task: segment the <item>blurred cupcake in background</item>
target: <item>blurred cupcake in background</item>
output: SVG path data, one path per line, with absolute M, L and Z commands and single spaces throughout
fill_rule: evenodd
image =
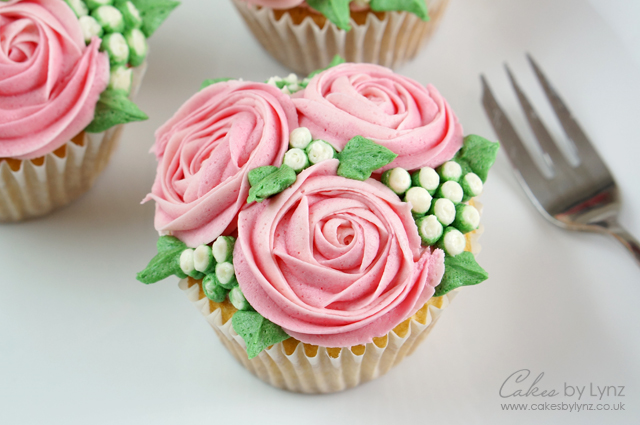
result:
M 339 55 L 349 62 L 364 62 L 377 64 L 392 68 L 397 68 L 416 56 L 437 27 L 449 0 L 345 0 L 339 1 L 319 0 L 232 0 L 253 34 L 267 51 L 280 62 L 297 73 L 305 74 L 327 67 L 334 56 Z
M 123 124 L 148 118 L 130 99 L 139 87 L 146 65 L 147 39 L 179 3 L 169 0 L 12 0 L 0 3 L 0 137 L 0 221 L 17 221 L 43 215 L 74 200 L 91 188 L 96 178 L 104 168 L 121 135 Z

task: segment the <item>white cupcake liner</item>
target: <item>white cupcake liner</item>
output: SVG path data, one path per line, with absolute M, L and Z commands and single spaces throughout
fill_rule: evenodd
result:
M 73 138 L 76 142 L 68 141 L 63 150 L 59 149 L 44 156 L 43 160 L 19 160 L 19 169 L 14 171 L 7 160 L 0 161 L 0 222 L 13 222 L 45 215 L 57 208 L 67 205 L 90 189 L 98 176 L 105 167 L 122 134 L 123 125 L 117 125 L 102 133 L 83 133 Z M 132 97 L 136 93 L 141 83 L 146 67 L 146 63 L 134 69 L 132 89 Z
M 381 65 L 394 69 L 399 67 L 416 55 L 435 30 L 450 0 L 433 0 L 428 3 L 430 20 L 425 22 L 409 12 L 386 12 L 382 21 L 370 12 L 364 25 L 359 25 L 351 18 L 351 31 L 344 31 L 328 21 L 322 29 L 308 16 L 298 25 L 294 24 L 290 15 L 286 13 L 277 21 L 273 9 L 257 7 L 242 0 L 232 0 L 254 36 L 271 55 L 287 67 L 302 75 L 306 75 L 315 70 L 325 68 L 336 54 L 351 62 L 367 62 Z
M 263 351 L 253 359 L 248 359 L 245 342 L 233 329 L 231 319 L 223 323 L 221 310 L 213 305 L 204 295 L 199 284 L 188 279 L 184 279 L 179 282 L 180 287 L 203 315 L 225 346 L 244 367 L 264 382 L 278 388 L 301 393 L 327 393 L 336 392 L 351 388 L 381 376 L 412 352 L 434 327 L 443 309 L 447 307 L 454 298 L 456 290 L 441 297 L 440 307 L 425 305 L 426 320 L 422 323 L 412 317 L 403 336 L 399 336 L 395 331 L 390 331 L 386 337 L 386 342 L 370 343 L 363 347 L 342 348 L 338 354 L 330 355 L 331 348 L 308 346 L 301 343 L 288 355 L 284 343 L 278 343 Z

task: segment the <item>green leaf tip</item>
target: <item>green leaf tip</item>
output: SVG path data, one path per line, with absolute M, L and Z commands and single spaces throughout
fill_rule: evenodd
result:
M 148 119 L 148 116 L 137 107 L 127 96 L 125 91 L 113 89 L 108 89 L 101 93 L 99 100 L 96 106 L 92 122 L 86 127 L 85 131 L 92 133 L 100 133 L 116 125 L 137 121 L 142 121 Z
M 186 244 L 177 238 L 173 236 L 166 235 L 159 237 L 157 244 L 157 249 L 159 253 L 171 250 L 178 249 L 183 250 L 187 248 Z
M 342 64 L 346 63 L 346 61 L 344 58 L 337 54 L 338 55 L 335 55 L 330 63 L 325 70 L 336 66 Z
M 349 5 L 352 0 L 307 0 L 307 4 L 312 8 L 324 15 L 327 19 L 333 23 L 339 28 L 347 31 L 351 30 L 350 21 L 350 10 Z
M 496 142 L 492 142 L 480 136 L 474 135 L 469 135 L 464 138 L 463 146 L 456 154 L 453 159 L 461 165 L 463 171 L 463 175 L 472 172 L 479 176 L 483 183 L 486 182 L 489 170 L 495 162 L 500 143 Z
M 381 12 L 392 11 L 405 11 L 414 14 L 424 21 L 430 20 L 425 0 L 371 0 L 369 5 L 372 10 Z
M 224 82 L 229 81 L 234 79 L 232 78 L 218 78 L 216 79 L 205 79 L 201 85 L 200 87 L 200 91 L 209 86 L 220 82 Z
M 255 357 L 268 347 L 288 339 L 289 335 L 279 326 L 268 320 L 255 311 L 237 311 L 232 318 L 232 326 L 236 333 L 242 337 L 245 342 L 249 360 Z
M 347 178 L 363 181 L 369 178 L 372 172 L 392 162 L 398 156 L 387 148 L 361 136 L 355 136 L 346 145 L 342 152 L 338 153 L 338 158 L 340 162 L 337 172 L 338 175 Z
M 146 37 L 149 38 L 161 24 L 165 21 L 168 16 L 180 3 L 180 2 L 172 0 L 131 0 L 140 13 L 143 22 L 141 28 Z
M 445 266 L 445 271 L 441 283 L 435 289 L 434 297 L 442 296 L 459 287 L 479 284 L 488 278 L 488 274 L 482 267 L 478 265 L 473 254 L 467 251 L 465 251 L 453 257 L 447 255 L 444 260 Z
M 257 184 L 267 176 L 277 171 L 278 171 L 278 167 L 272 166 L 262 166 L 249 171 L 248 176 L 249 182 L 252 187 L 256 186 Z
M 249 192 L 247 203 L 255 202 L 261 202 L 267 198 L 281 192 L 295 183 L 297 176 L 294 170 L 285 164 L 278 168 L 274 167 L 272 168 L 260 167 L 249 172 L 249 181 L 252 186 Z M 252 171 L 255 174 L 251 175 Z M 252 181 L 256 184 L 251 183 Z
M 161 236 L 157 243 L 158 254 L 153 258 L 144 270 L 138 273 L 136 277 L 138 281 L 147 284 L 155 283 L 172 275 L 176 275 L 181 278 L 187 277 L 180 268 L 179 260 L 182 251 L 187 248 L 186 244 L 172 236 Z

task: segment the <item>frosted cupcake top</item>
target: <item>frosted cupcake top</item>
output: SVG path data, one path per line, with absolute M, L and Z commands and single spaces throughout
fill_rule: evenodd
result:
M 0 4 L 0 61 L 0 157 L 30 158 L 40 156 L 57 148 L 81 131 L 91 122 L 100 93 L 106 89 L 109 79 L 109 63 L 106 54 L 98 52 L 100 40 L 94 39 L 86 46 L 78 20 L 71 9 L 60 0 L 14 1 Z
M 494 161 L 497 145 L 474 135 L 463 139 L 461 126 L 443 98 L 435 90 L 376 65 L 340 64 L 301 81 L 294 76 L 269 80 L 269 84 L 234 81 L 210 81 L 178 110 L 172 119 L 157 131 L 154 150 L 159 163 L 155 183 L 147 200 L 156 199 L 156 228 L 161 235 L 157 255 L 137 277 L 143 283 L 153 283 L 172 275 L 199 280 L 205 295 L 214 302 L 230 302 L 239 310 L 232 318 L 234 328 L 245 340 L 249 357 L 290 336 L 309 344 L 344 347 L 371 342 L 374 337 L 383 336 L 422 307 L 430 297 L 443 295 L 457 287 L 479 283 L 487 276 L 466 249 L 465 235 L 479 226 L 479 213 L 465 202 L 481 193 L 487 170 Z
M 425 21 L 429 19 L 426 2 L 425 0 L 305 0 L 241 0 L 247 3 L 274 9 L 287 9 L 300 6 L 309 8 L 314 11 L 323 15 L 338 27 L 346 30 L 350 30 L 350 11 L 371 10 L 378 12 L 397 11 L 404 11 L 412 13 Z
M 163 11 L 178 4 L 164 0 L 153 2 L 137 0 L 119 1 L 113 6 L 113 0 L 71 0 L 67 3 L 61 0 L 11 0 L 0 4 L 0 158 L 32 159 L 54 151 L 83 130 L 98 132 L 103 131 L 114 125 L 147 118 L 128 98 L 132 77 L 131 67 L 141 65 L 146 55 L 146 37 L 159 25 L 163 18 L 158 21 L 157 6 L 164 4 Z M 142 4 L 140 11 L 133 3 Z

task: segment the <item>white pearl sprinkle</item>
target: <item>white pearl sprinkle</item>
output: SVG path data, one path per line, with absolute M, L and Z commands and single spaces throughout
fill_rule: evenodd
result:
M 466 240 L 463 234 L 459 231 L 455 229 L 451 229 L 444 237 L 444 244 L 445 248 L 451 256 L 455 256 L 463 252 L 466 245 Z
M 181 270 L 186 274 L 189 275 L 195 270 L 194 261 L 194 249 L 185 249 L 181 254 L 179 262 Z
M 292 148 L 305 149 L 309 144 L 312 140 L 312 136 L 310 130 L 305 127 L 300 127 L 295 129 L 291 132 L 290 137 L 289 143 Z

